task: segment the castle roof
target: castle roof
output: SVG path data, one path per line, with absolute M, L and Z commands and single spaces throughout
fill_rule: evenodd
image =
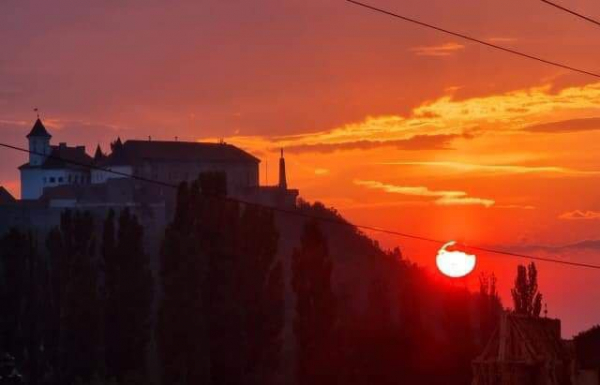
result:
M 29 134 L 28 133 L 27 138 L 34 137 L 45 137 L 50 138 L 51 136 L 48 132 L 43 124 L 39 118 L 38 118 L 35 123 Z
M 229 144 L 219 143 L 184 142 L 174 141 L 151 141 L 129 140 L 114 150 L 101 164 L 103 166 L 127 165 L 132 164 L 139 164 L 145 161 L 198 162 L 202 162 L 219 163 L 223 162 L 232 163 L 259 163 L 259 159 L 239 148 Z
M 0 205 L 3 204 L 7 204 L 14 203 L 17 201 L 16 200 L 4 187 L 0 186 Z
M 85 151 L 85 146 L 70 147 L 63 143 L 58 146 L 51 146 L 51 152 L 44 163 L 40 167 L 32 166 L 27 163 L 19 167 L 20 169 L 29 168 L 56 169 L 76 169 L 89 166 L 93 163 L 93 158 L 88 155 Z

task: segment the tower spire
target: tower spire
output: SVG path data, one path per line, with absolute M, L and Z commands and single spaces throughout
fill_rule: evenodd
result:
M 283 152 L 283 148 L 281 148 L 281 156 L 279 162 L 279 188 L 282 189 L 287 190 L 287 184 L 286 169 L 284 156 Z

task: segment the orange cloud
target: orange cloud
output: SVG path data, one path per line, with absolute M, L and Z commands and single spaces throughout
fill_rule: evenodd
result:
M 449 42 L 441 45 L 433 46 L 421 46 L 412 48 L 409 50 L 419 56 L 429 56 L 442 57 L 449 56 L 457 52 L 465 49 L 465 46 L 461 44 L 453 42 Z
M 443 206 L 452 205 L 481 205 L 486 207 L 490 207 L 494 205 L 495 201 L 490 199 L 471 197 L 464 191 L 440 190 L 432 190 L 424 186 L 399 186 L 390 184 L 386 184 L 378 181 L 360 180 L 356 180 L 353 182 L 357 185 L 366 187 L 370 189 L 375 189 L 384 191 L 390 193 L 411 196 L 434 197 L 435 204 Z
M 537 166 L 507 165 L 479 164 L 445 161 L 416 161 L 412 162 L 384 162 L 379 164 L 388 165 L 415 166 L 447 168 L 463 172 L 477 172 L 497 174 L 519 174 L 542 173 L 551 173 L 571 175 L 600 175 L 600 171 L 588 170 L 579 170 L 556 166 Z
M 588 210 L 586 211 L 579 210 L 575 210 L 570 212 L 566 212 L 560 215 L 559 214 L 559 219 L 568 220 L 593 220 L 600 219 L 600 212 Z
M 496 133 L 506 135 L 512 135 L 535 132 L 542 132 L 541 128 L 557 130 L 556 126 L 543 126 L 559 121 L 567 121 L 566 116 L 597 113 L 600 102 L 600 83 L 567 88 L 553 93 L 551 84 L 494 95 L 457 100 L 452 95 L 447 95 L 414 108 L 406 117 L 398 115 L 369 116 L 362 120 L 328 130 L 285 136 L 230 136 L 227 140 L 248 149 L 259 149 L 284 147 L 299 153 L 312 152 L 330 153 L 335 151 L 352 150 L 366 150 L 389 146 L 404 150 L 425 149 L 447 149 L 453 140 L 462 139 L 475 139 L 488 134 Z M 568 124 L 580 130 L 594 128 L 595 121 L 572 121 Z M 215 141 L 220 138 L 206 138 Z
M 470 135 L 447 134 L 449 135 L 418 135 L 410 137 L 406 139 L 392 140 L 363 140 L 347 142 L 331 143 L 317 143 L 293 145 L 286 147 L 286 151 L 294 153 L 304 153 L 308 152 L 329 153 L 342 150 L 366 150 L 383 147 L 395 147 L 396 149 L 413 151 L 420 150 L 445 150 L 450 149 L 450 143 L 454 140 L 460 138 L 470 138 Z

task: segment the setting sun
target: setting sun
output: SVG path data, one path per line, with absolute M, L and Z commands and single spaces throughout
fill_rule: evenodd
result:
M 476 256 L 474 255 L 468 254 L 458 250 L 447 250 L 447 248 L 454 246 L 457 242 L 452 241 L 445 244 L 438 252 L 436 259 L 436 264 L 439 270 L 445 275 L 449 277 L 456 278 L 464 277 L 473 271 L 476 263 Z

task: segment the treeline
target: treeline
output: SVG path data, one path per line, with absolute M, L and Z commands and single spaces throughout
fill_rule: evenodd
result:
M 71 384 L 89 380 L 95 377 L 114 378 L 130 384 L 145 384 L 146 349 L 151 333 L 149 321 L 153 291 L 153 285 L 148 256 L 143 249 L 143 229 L 134 216 L 126 209 L 117 216 L 111 210 L 100 231 L 96 228 L 91 213 L 65 211 L 61 217 L 60 226 L 52 230 L 45 241 L 45 250 L 39 250 L 37 241 L 32 234 L 13 229 L 0 240 L 0 262 L 3 270 L 0 291 L 0 349 L 6 354 L 5 359 L 12 358 L 24 384 Z
M 471 360 L 478 354 L 496 326 L 501 307 L 494 276 L 482 276 L 479 294 L 434 280 L 426 271 L 403 258 L 399 250 L 384 252 L 374 242 L 351 226 L 325 225 L 319 221 L 293 218 L 253 205 L 244 205 L 227 199 L 226 182 L 223 174 L 207 173 L 193 183 L 179 186 L 174 220 L 167 227 L 158 253 L 160 262 L 155 281 L 150 270 L 150 254 L 143 246 L 143 228 L 129 211 L 110 212 L 101 224 L 95 224 L 91 214 L 65 211 L 59 227 L 50 233 L 42 251 L 31 234 L 13 230 L 1 239 L 0 262 L 2 269 L 0 350 L 14 356 L 17 367 L 27 384 L 266 384 L 404 384 L 467 384 L 471 377 Z M 337 213 L 320 205 L 301 204 L 298 209 L 305 214 L 341 219 Z
M 276 258 L 279 234 L 276 228 L 272 211 L 254 206 L 241 207 L 238 203 L 226 200 L 226 182 L 223 174 L 203 174 L 196 183 L 181 185 L 178 192 L 176 213 L 172 224 L 167 228 L 161 251 L 160 275 L 163 295 L 159 309 L 157 337 L 163 384 L 269 384 L 277 380 L 284 322 L 284 290 L 282 262 Z

